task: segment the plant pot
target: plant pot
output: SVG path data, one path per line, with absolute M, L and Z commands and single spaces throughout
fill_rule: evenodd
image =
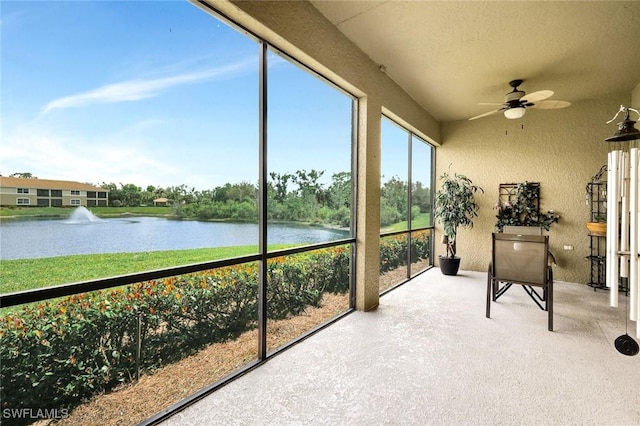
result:
M 439 264 L 442 274 L 447 275 L 457 275 L 459 268 L 461 259 L 458 257 L 454 257 L 452 258 L 444 256 L 439 256 Z
M 586 226 L 592 236 L 606 236 L 607 230 L 607 223 L 601 222 L 588 222 L 587 221 Z

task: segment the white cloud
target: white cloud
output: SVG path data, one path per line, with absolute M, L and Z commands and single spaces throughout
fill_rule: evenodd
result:
M 85 118 L 80 121 L 72 109 L 101 103 L 133 101 L 161 95 L 165 91 L 178 86 L 226 78 L 255 68 L 256 62 L 254 58 L 226 66 L 156 78 L 129 80 L 107 85 L 82 93 L 53 100 L 44 107 L 41 114 L 31 120 L 6 120 L 0 132 L 2 139 L 2 154 L 0 158 L 0 172 L 5 175 L 18 172 L 28 172 L 42 179 L 56 179 L 82 181 L 98 184 L 103 182 L 134 183 L 143 187 L 147 185 L 166 186 L 185 184 L 202 189 L 225 183 L 220 180 L 234 178 L 209 165 L 211 159 L 206 156 L 189 156 L 189 151 L 176 145 L 174 128 L 161 113 L 156 117 L 152 108 L 147 109 L 139 116 L 115 117 L 109 120 L 110 126 L 104 126 L 102 121 L 94 123 Z M 209 140 L 207 149 L 210 154 L 213 148 Z M 57 110 L 61 114 L 47 114 Z M 189 145 L 200 143 L 194 139 Z
M 110 103 L 141 100 L 159 95 L 161 91 L 177 86 L 202 82 L 225 77 L 231 74 L 241 72 L 250 66 L 255 66 L 255 59 L 236 63 L 203 71 L 187 73 L 169 77 L 150 79 L 135 79 L 107 85 L 82 93 L 56 99 L 48 103 L 43 109 L 44 114 L 56 109 L 61 109 L 86 106 L 99 103 Z
M 5 138 L 0 168 L 4 175 L 17 172 L 29 172 L 40 178 L 81 181 L 96 184 L 104 182 L 164 185 L 173 183 L 167 181 L 167 176 L 180 173 L 175 166 L 155 157 L 153 151 L 146 149 L 143 142 L 130 138 L 121 139 L 127 131 L 107 135 L 89 140 L 76 136 L 61 136 L 47 129 L 36 129 L 32 122 L 29 127 L 20 129 Z M 134 125 L 133 129 L 149 126 L 149 122 Z

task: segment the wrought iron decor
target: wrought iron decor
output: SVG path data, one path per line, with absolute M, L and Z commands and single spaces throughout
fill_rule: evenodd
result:
M 590 210 L 590 215 L 589 219 L 591 223 L 606 222 L 607 186 L 607 165 L 603 165 L 597 173 L 586 186 L 586 203 Z M 587 257 L 591 264 L 590 280 L 588 285 L 595 289 L 593 290 L 606 288 L 606 233 L 595 232 L 590 229 L 588 235 L 590 239 L 590 253 Z
M 540 184 L 536 182 L 526 182 L 524 183 L 507 183 L 499 185 L 499 197 L 500 205 L 503 206 L 510 204 L 511 205 L 517 204 L 519 195 L 518 191 L 521 186 L 526 185 L 527 189 L 527 197 L 531 202 L 530 206 L 534 208 L 537 214 L 539 210 Z
M 560 217 L 552 209 L 545 213 L 540 213 L 540 184 L 533 182 L 526 182 L 522 183 L 516 183 L 500 184 L 496 219 L 497 217 L 496 228 L 501 233 L 506 225 L 519 226 L 531 226 L 540 227 L 547 231 L 549 231 L 551 225 L 558 222 Z

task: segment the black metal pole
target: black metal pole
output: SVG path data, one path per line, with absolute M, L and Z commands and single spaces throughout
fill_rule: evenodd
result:
M 259 71 L 259 168 L 260 172 L 259 183 L 259 251 L 261 256 L 259 272 L 258 311 L 258 360 L 265 360 L 267 356 L 267 319 L 268 315 L 267 308 L 267 174 L 268 172 L 267 165 L 267 59 L 268 47 L 266 43 L 260 42 Z

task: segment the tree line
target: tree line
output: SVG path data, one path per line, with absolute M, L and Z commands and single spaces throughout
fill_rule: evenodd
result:
M 348 228 L 351 218 L 352 196 L 351 172 L 340 172 L 332 175 L 329 183 L 322 183 L 323 171 L 313 169 L 309 171 L 299 170 L 293 173 L 270 173 L 267 182 L 267 216 L 269 220 L 318 224 L 332 224 Z M 194 218 L 202 220 L 258 221 L 258 185 L 247 182 L 239 183 L 229 183 L 207 190 L 197 190 L 184 185 L 161 187 L 150 185 L 145 188 L 130 183 L 126 184 L 104 183 L 98 186 L 109 190 L 109 206 L 131 206 L 152 205 L 154 200 L 160 198 L 168 199 L 175 215 L 180 218 Z M 394 176 L 381 185 L 381 226 L 385 226 L 405 220 L 407 216 L 408 183 Z M 425 213 L 431 210 L 431 190 L 419 181 L 412 185 L 412 214 Z
M 333 174 L 328 184 L 321 181 L 325 171 L 313 169 L 309 171 L 299 170 L 293 173 L 281 173 L 271 172 L 267 180 L 267 216 L 269 220 L 318 224 L 332 224 L 348 228 L 351 218 L 352 196 L 351 172 L 341 172 Z M 229 220 L 254 222 L 258 220 L 258 185 L 249 182 L 229 183 L 207 190 L 197 190 L 184 184 L 175 186 L 162 187 L 151 185 L 144 188 L 132 183 L 104 183 L 96 185 L 109 191 L 109 205 L 115 207 L 135 207 L 155 204 L 154 200 L 165 197 L 177 218 L 195 218 L 201 220 Z M 408 182 L 394 176 L 381 185 L 381 226 L 387 226 L 407 219 L 407 202 L 409 187 Z M 413 184 L 411 190 L 413 215 L 429 212 L 431 208 L 431 189 L 418 181 Z M 15 177 L 38 178 L 29 173 L 13 173 Z
M 229 183 L 211 189 L 200 191 L 183 184 L 175 186 L 162 187 L 151 185 L 144 188 L 132 183 L 120 184 L 104 182 L 96 186 L 109 190 L 109 205 L 113 207 L 135 207 L 152 205 L 157 198 L 166 198 L 175 215 L 180 218 L 196 218 L 202 220 L 229 220 L 254 222 L 258 220 L 258 185 L 247 182 Z M 309 171 L 299 170 L 294 173 L 270 173 L 267 182 L 267 219 L 280 221 L 331 224 L 348 227 L 351 220 L 352 191 L 351 186 L 351 173 L 343 172 L 332 174 L 329 184 L 322 184 L 321 179 L 325 172 L 313 169 Z M 381 185 L 380 192 L 380 218 L 381 226 L 387 226 L 407 219 L 407 199 L 410 185 L 394 175 Z M 411 190 L 413 216 L 431 211 L 431 190 L 419 181 L 413 184 Z M 26 172 L 9 175 L 13 177 L 37 179 L 33 174 Z

